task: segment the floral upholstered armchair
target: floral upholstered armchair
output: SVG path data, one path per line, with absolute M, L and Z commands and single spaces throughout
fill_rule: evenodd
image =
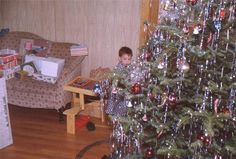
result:
M 54 109 L 59 110 L 65 106 L 65 105 L 71 101 L 71 94 L 63 90 L 63 85 L 77 76 L 81 74 L 81 64 L 85 56 L 71 57 L 70 52 L 70 46 L 74 44 L 70 43 L 54 42 L 50 41 L 51 45 L 50 50 L 48 56 L 58 58 L 65 59 L 64 67 L 56 83 L 55 84 L 47 83 L 42 81 L 38 81 L 31 78 L 26 78 L 23 80 L 21 80 L 14 78 L 8 80 L 7 83 L 8 102 L 11 104 L 24 107 L 35 108 L 39 108 Z M 10 32 L 1 38 L 0 36 L 0 49 L 13 49 L 19 52 L 21 39 L 44 39 L 32 33 L 24 32 Z

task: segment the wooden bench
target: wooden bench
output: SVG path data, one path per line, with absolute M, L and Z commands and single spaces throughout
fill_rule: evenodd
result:
M 64 111 L 63 114 L 67 116 L 67 133 L 74 134 L 75 134 L 75 117 L 81 110 L 81 108 L 79 107 L 71 107 L 73 108 Z
M 67 117 L 67 133 L 74 134 L 75 134 L 75 117 L 80 111 L 84 111 L 85 109 L 85 107 L 93 105 L 93 106 L 98 107 L 100 108 L 100 104 L 99 100 L 90 102 L 91 103 L 85 103 L 85 98 L 84 100 L 85 95 L 90 96 L 96 97 L 98 95 L 92 91 L 95 84 L 97 81 L 93 79 L 79 76 L 78 77 L 71 81 L 69 83 L 64 86 L 64 90 L 68 91 L 72 93 L 72 108 L 63 112 Z M 104 115 L 101 107 L 100 111 L 102 111 L 101 113 L 101 117 L 103 123 L 104 121 Z M 76 84 L 80 84 L 79 86 Z

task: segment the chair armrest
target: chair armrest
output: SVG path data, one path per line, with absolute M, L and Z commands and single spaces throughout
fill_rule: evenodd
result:
M 75 76 L 79 75 L 80 71 L 81 73 L 81 68 L 77 68 L 82 66 L 81 65 L 81 64 L 85 57 L 86 56 L 80 56 L 78 57 L 72 57 L 66 61 L 65 65 L 61 73 L 61 74 L 58 79 L 57 83 L 58 85 L 62 85 L 62 86 L 69 82 Z

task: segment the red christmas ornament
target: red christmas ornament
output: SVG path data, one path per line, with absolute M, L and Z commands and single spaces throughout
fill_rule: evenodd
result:
M 225 115 L 229 115 L 230 114 L 230 110 L 229 109 L 225 107 L 226 108 L 223 108 L 221 112 L 225 114 Z
M 211 138 L 209 136 L 205 136 L 203 143 L 206 145 L 209 145 L 211 141 Z
M 147 157 L 145 158 L 150 158 L 154 157 L 154 152 L 152 147 L 149 147 L 146 151 L 145 156 Z
M 168 104 L 171 106 L 176 106 L 177 97 L 175 93 L 171 93 L 168 97 Z
M 196 4 L 197 2 L 197 0 L 186 0 L 186 2 L 188 5 L 192 5 L 192 6 Z
M 208 136 L 202 135 L 204 134 L 199 134 L 197 137 L 198 140 L 202 141 L 205 145 L 209 145 L 211 141 L 211 138 Z
M 223 8 L 220 9 L 220 14 L 219 15 L 220 19 L 224 19 L 225 17 L 225 9 Z
M 139 94 L 141 91 L 141 85 L 138 83 L 137 83 L 133 85 L 131 89 L 132 93 L 137 94 Z
M 152 54 L 149 52 L 145 52 L 144 57 L 145 60 L 150 61 L 152 57 Z
M 204 141 L 204 135 L 202 134 L 198 134 L 197 137 L 198 140 L 203 141 Z

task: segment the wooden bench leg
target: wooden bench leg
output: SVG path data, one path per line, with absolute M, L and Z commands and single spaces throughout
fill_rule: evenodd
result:
M 71 134 L 75 134 L 75 115 L 69 115 L 68 113 L 67 118 L 67 133 Z
M 80 93 L 79 96 L 80 96 L 79 99 L 79 103 L 82 110 L 86 109 L 85 108 L 84 94 Z
M 76 93 L 71 94 L 73 95 L 72 98 L 71 108 L 72 107 L 74 107 L 79 106 L 80 102 L 80 98 L 78 98 Z
M 81 110 L 80 107 L 74 107 L 70 109 L 64 111 L 63 114 L 65 114 L 67 117 L 67 122 L 66 120 L 67 124 L 67 133 L 71 134 L 75 134 L 75 117 L 79 112 Z

